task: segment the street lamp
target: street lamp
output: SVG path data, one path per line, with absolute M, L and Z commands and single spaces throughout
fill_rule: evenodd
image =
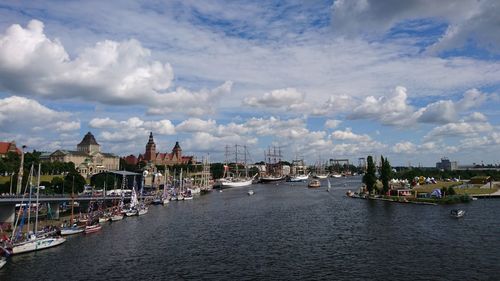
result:
M 13 177 L 15 173 L 13 172 L 11 172 L 10 177 L 10 188 L 9 193 L 11 196 L 12 192 L 13 182 Z

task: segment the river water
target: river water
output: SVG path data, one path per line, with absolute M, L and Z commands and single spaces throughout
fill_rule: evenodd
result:
M 360 200 L 347 198 L 345 192 L 360 185 L 360 177 L 332 179 L 332 192 L 325 192 L 325 181 L 320 189 L 307 189 L 304 183 L 289 183 L 258 185 L 250 186 L 256 193 L 252 196 L 247 195 L 248 188 L 234 188 L 201 196 L 190 201 L 172 202 L 167 207 L 151 206 L 147 215 L 107 224 L 100 233 L 70 237 L 67 242 L 56 248 L 11 257 L 8 264 L 0 271 L 0 280 L 266 280 L 499 280 L 500 268 L 500 199 L 484 199 L 461 205 L 449 206 L 431 206 Z M 466 216 L 460 219 L 449 217 L 450 209 L 458 207 L 466 210 Z

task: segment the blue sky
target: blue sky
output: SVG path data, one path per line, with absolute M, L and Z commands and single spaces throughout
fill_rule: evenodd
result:
M 209 152 L 213 161 L 223 160 L 224 145 L 242 144 L 249 147 L 253 161 L 263 161 L 263 150 L 270 145 L 282 146 L 287 161 L 299 154 L 312 164 L 320 158 L 348 158 L 357 163 L 358 157 L 386 155 L 394 165 L 433 166 L 443 155 L 464 164 L 484 162 L 498 164 L 500 160 L 499 106 L 500 66 L 499 4 L 495 1 L 366 0 L 348 1 L 319 1 L 89 1 L 66 1 L 8 2 L 0 4 L 0 140 L 16 142 L 38 150 L 73 149 L 87 131 L 92 131 L 105 151 L 123 155 L 143 153 L 150 130 L 154 133 L 157 146 L 162 152 L 169 152 L 178 140 L 185 153 L 203 156 Z

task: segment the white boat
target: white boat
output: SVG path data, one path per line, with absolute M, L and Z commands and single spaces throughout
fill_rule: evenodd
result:
M 130 209 L 128 210 L 127 210 L 125 214 L 127 215 L 125 216 L 134 216 L 138 215 L 138 211 L 135 209 Z
M 118 221 L 123 219 L 124 217 L 124 215 L 120 213 L 116 213 L 118 214 L 113 214 L 115 215 L 111 216 L 110 220 L 111 218 L 111 221 Z
M 108 221 L 111 219 L 109 218 L 111 217 L 105 216 L 99 218 L 99 223 L 103 223 Z
M 191 194 L 200 194 L 201 192 L 201 191 L 200 187 L 194 187 L 196 188 L 191 188 L 187 190 L 191 192 Z
M 86 226 L 85 229 L 85 233 L 87 234 L 97 232 L 101 230 L 102 226 L 99 224 L 93 224 L 95 225 Z
M 331 174 L 331 177 L 336 178 L 340 178 L 343 176 L 340 174 Z
M 139 208 L 139 209 L 137 213 L 137 215 L 142 216 L 140 215 L 144 215 L 148 213 L 148 208 L 146 207 L 143 207 Z
M 34 237 L 34 234 L 29 240 L 14 244 L 12 248 L 12 254 L 18 254 L 28 252 L 45 249 L 59 245 L 65 242 L 67 239 L 60 237 Z
M 315 179 L 314 179 L 310 181 L 308 185 L 309 188 L 319 188 L 321 185 L 320 181 Z
M 5 265 L 7 261 L 6 260 L 5 258 L 1 258 L 0 261 L 0 269 Z
M 241 187 L 248 186 L 252 184 L 253 178 L 252 179 L 244 180 L 225 179 L 220 181 L 220 185 L 224 188 L 237 187 Z
M 28 203 L 29 208 L 27 212 L 28 214 L 28 232 L 29 234 L 27 239 L 22 241 L 14 241 L 11 246 L 12 246 L 11 254 L 16 254 L 40 250 L 56 246 L 63 243 L 67 240 L 59 236 L 53 236 L 55 231 L 47 232 L 38 232 L 38 214 L 39 208 L 36 209 L 36 215 L 35 220 L 34 231 L 32 232 L 29 231 L 30 216 L 32 203 L 31 200 L 31 196 L 33 187 L 30 180 L 30 188 L 29 193 L 30 195 Z M 38 206 L 40 184 L 40 180 L 41 164 L 39 164 L 38 171 L 38 182 L 36 190 L 36 205 Z M 11 241 L 15 237 L 17 224 L 18 224 L 19 216 L 18 216 L 12 232 L 12 236 Z M 30 179 L 33 179 L 33 164 L 30 171 Z M 27 184 L 26 188 L 29 186 Z
M 254 191 L 252 190 L 250 190 L 246 193 L 249 195 L 254 195 Z
M 291 182 L 300 182 L 308 180 L 308 179 L 310 175 L 310 173 L 306 175 L 297 175 L 293 177 L 292 177 L 288 180 Z
M 169 203 L 170 199 L 168 198 L 163 198 L 162 200 L 162 204 L 165 205 L 167 205 Z
M 318 174 L 314 176 L 314 178 L 321 179 L 325 179 L 329 176 L 326 174 L 327 175 L 324 174 Z
M 65 227 L 61 228 L 61 235 L 65 236 L 70 235 L 79 234 L 77 233 L 81 233 L 85 230 L 84 229 L 83 227 L 73 226 L 71 227 Z
M 452 217 L 459 218 L 463 217 L 465 214 L 465 210 L 456 209 L 452 209 L 454 210 L 451 210 L 450 214 Z
M 281 181 L 285 179 L 285 176 L 265 176 L 260 178 L 260 182 L 264 183 L 273 182 Z

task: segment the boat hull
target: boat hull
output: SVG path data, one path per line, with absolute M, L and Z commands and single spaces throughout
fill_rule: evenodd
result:
M 263 183 L 277 182 L 285 180 L 285 179 L 284 175 L 283 177 L 266 177 L 260 178 L 260 182 Z
M 46 237 L 44 238 L 40 238 L 33 240 L 27 241 L 13 246 L 12 250 L 12 254 L 18 254 L 23 253 L 40 250 L 57 246 L 65 242 L 66 240 L 65 238 L 59 237 Z
M 124 215 L 122 214 L 116 214 L 118 215 L 114 215 L 111 217 L 111 221 L 118 221 L 123 219 L 124 217 Z
M 100 225 L 91 225 L 86 227 L 84 232 L 87 234 L 97 232 L 101 230 L 102 226 Z
M 139 209 L 137 213 L 139 216 L 144 215 L 148 213 L 148 209 L 146 208 L 142 209 Z
M 72 227 L 70 228 L 62 228 L 61 231 L 61 235 L 65 236 L 70 235 L 79 234 L 77 233 L 82 233 L 84 230 L 84 228 Z
M 254 179 L 249 179 L 251 180 L 241 181 L 224 181 L 220 182 L 220 187 L 223 188 L 241 187 L 248 186 L 252 184 L 253 180 Z

